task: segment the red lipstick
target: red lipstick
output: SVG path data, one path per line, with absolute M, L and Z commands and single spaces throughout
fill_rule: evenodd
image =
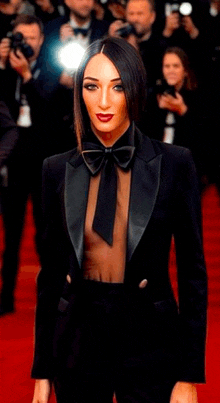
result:
M 112 114 L 106 114 L 98 113 L 100 114 L 96 114 L 97 118 L 102 122 L 109 122 L 112 118 L 114 115 Z

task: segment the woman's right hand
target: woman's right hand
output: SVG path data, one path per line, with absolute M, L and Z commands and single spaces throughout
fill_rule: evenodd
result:
M 34 396 L 33 399 L 32 403 L 48 403 L 51 391 L 51 382 L 47 379 L 37 379 L 35 382 Z

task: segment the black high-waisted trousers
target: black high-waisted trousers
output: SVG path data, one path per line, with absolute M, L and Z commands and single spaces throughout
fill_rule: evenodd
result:
M 54 385 L 58 403 L 111 403 L 115 393 L 118 403 L 169 403 L 171 391 L 177 379 L 177 368 L 175 344 L 175 333 L 171 323 L 167 323 L 163 314 L 157 312 L 153 303 L 148 300 L 146 289 L 135 289 L 122 284 L 103 283 L 89 280 L 83 280 L 80 296 L 80 337 L 77 364 L 72 368 L 67 366 L 60 369 L 54 380 Z M 168 306 L 171 301 L 167 300 Z M 173 315 L 171 310 L 171 321 Z

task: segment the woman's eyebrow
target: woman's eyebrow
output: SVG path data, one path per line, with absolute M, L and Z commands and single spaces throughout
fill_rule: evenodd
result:
M 87 76 L 86 78 L 85 76 L 83 80 L 90 79 L 88 80 L 99 81 L 99 79 L 93 77 Z M 122 78 L 118 77 L 116 78 L 115 78 L 109 81 L 113 82 L 116 81 L 121 81 L 121 79 Z
M 85 76 L 83 80 L 90 79 L 90 80 L 99 81 L 98 79 L 93 77 L 87 76 L 86 78 Z

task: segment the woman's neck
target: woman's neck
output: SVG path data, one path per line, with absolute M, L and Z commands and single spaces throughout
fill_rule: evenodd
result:
M 93 132 L 100 142 L 106 147 L 112 147 L 120 137 L 122 137 L 125 132 L 126 132 L 130 125 L 130 121 L 124 128 L 123 126 L 123 130 L 111 132 L 101 132 L 94 128 L 94 127 L 91 123 L 91 128 Z

